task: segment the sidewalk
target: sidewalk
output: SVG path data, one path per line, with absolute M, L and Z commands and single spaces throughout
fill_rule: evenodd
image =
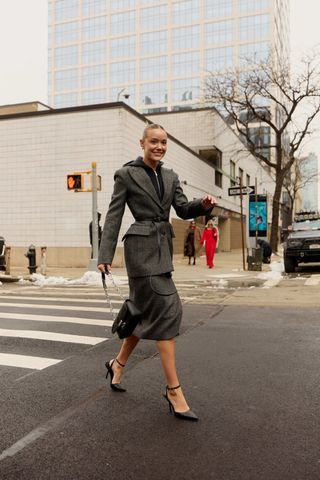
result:
M 196 266 L 188 265 L 188 258 L 178 255 L 174 256 L 174 279 L 179 281 L 184 280 L 188 281 L 197 280 L 203 280 L 215 278 L 249 277 L 254 278 L 262 272 L 257 271 L 243 271 L 243 259 L 241 250 L 235 250 L 231 252 L 224 252 L 216 253 L 215 258 L 215 268 L 209 269 L 206 265 L 206 259 L 204 255 L 196 260 Z M 83 267 L 82 268 L 62 267 L 51 267 L 47 267 L 46 276 L 62 277 L 70 279 L 81 278 L 88 269 Z M 11 267 L 11 277 L 18 277 L 29 278 L 27 264 L 20 267 Z M 113 268 L 113 274 L 119 276 L 126 276 L 126 272 L 125 268 Z M 262 264 L 262 271 L 267 273 L 270 269 L 269 265 Z M 40 273 L 40 268 L 38 268 L 36 273 Z M 280 260 L 274 256 L 273 260 Z M 0 275 L 0 280 L 3 281 L 2 275 Z M 247 270 L 246 256 L 245 263 Z

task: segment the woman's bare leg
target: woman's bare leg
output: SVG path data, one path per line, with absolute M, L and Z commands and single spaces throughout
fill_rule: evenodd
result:
M 173 338 L 168 340 L 161 340 L 157 341 L 157 347 L 159 351 L 162 364 L 168 387 L 175 387 L 179 385 L 179 381 L 176 370 L 175 351 L 175 341 Z M 189 410 L 189 407 L 185 399 L 181 388 L 174 390 L 168 390 L 168 396 L 176 411 L 179 412 L 185 412 Z
M 134 335 L 124 339 L 121 346 L 120 350 L 116 358 L 122 365 L 126 365 L 128 359 L 132 352 L 136 346 L 140 339 Z M 122 374 L 123 367 L 117 362 L 115 360 L 112 364 L 112 369 L 114 373 L 113 383 L 120 383 L 120 379 Z

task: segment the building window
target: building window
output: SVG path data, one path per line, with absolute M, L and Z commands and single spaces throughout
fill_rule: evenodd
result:
M 112 58 L 119 58 L 132 57 L 136 55 L 136 36 L 127 36 L 129 37 L 125 37 L 111 40 L 111 54 Z
M 85 104 L 90 104 L 103 103 L 107 101 L 107 93 L 105 89 L 101 90 L 83 91 L 82 94 L 82 103 Z
M 197 73 L 200 69 L 200 56 L 199 52 L 188 52 L 172 55 L 172 76 L 184 76 Z
M 158 6 L 149 8 L 144 8 L 140 10 L 140 30 L 151 30 L 160 29 L 167 26 L 167 5 Z
M 205 69 L 209 72 L 225 70 L 233 66 L 233 47 L 220 47 L 222 48 L 207 49 L 205 52 Z
M 270 0 L 239 0 L 239 11 L 242 13 L 252 13 L 257 11 L 264 10 L 268 9 L 270 6 Z
M 78 88 L 78 69 L 67 69 L 69 70 L 64 70 L 55 72 L 54 77 L 54 90 L 58 92 L 60 91 L 67 90 L 74 90 Z
M 55 21 L 58 22 L 68 20 L 75 18 L 77 18 L 79 14 L 79 6 L 80 2 L 77 0 L 56 0 L 55 5 Z
M 54 108 L 61 108 L 75 106 L 78 104 L 78 96 L 77 92 L 72 92 L 74 93 L 69 93 L 57 95 L 54 95 Z
M 95 65 L 97 66 L 92 66 L 83 68 L 82 71 L 82 87 L 88 88 L 92 87 L 96 87 L 107 84 L 106 69 L 105 65 Z
M 246 177 L 246 186 L 250 186 L 250 175 L 247 174 Z
M 199 154 L 202 158 L 206 160 L 206 162 L 213 166 L 215 170 L 215 185 L 219 187 L 220 188 L 222 188 L 223 181 L 222 160 L 222 153 L 219 149 L 215 148 L 214 149 L 210 149 L 202 150 L 199 151 Z
M 111 33 L 114 35 L 118 35 L 135 32 L 136 28 L 136 19 L 135 10 L 127 12 L 116 14 L 111 15 Z
M 146 105 L 163 103 L 167 103 L 167 82 L 158 82 L 156 83 L 147 83 L 141 85 L 141 94 L 142 104 Z
M 236 170 L 236 166 L 234 161 L 230 160 L 230 186 L 234 186 L 236 183 L 236 176 L 235 172 Z
M 163 53 L 167 51 L 167 31 L 160 31 L 156 32 L 145 33 L 140 35 L 140 50 L 141 56 L 150 54 L 155 55 Z
M 167 77 L 167 56 L 160 56 L 158 57 L 142 59 L 140 62 L 140 77 L 142 81 L 151 80 L 155 80 Z
M 199 20 L 199 0 L 185 0 L 178 3 L 172 3 L 172 21 L 173 25 L 192 23 Z
M 199 48 L 200 42 L 200 28 L 198 24 L 194 26 L 187 27 L 172 29 L 172 47 L 173 51 L 181 50 L 185 50 L 195 48 Z
M 262 15 L 257 15 L 245 17 L 239 19 L 240 24 L 239 28 L 240 32 L 240 39 L 246 41 L 254 40 L 259 39 L 268 39 L 270 35 L 270 14 L 264 14 Z
M 229 43 L 233 41 L 234 33 L 234 20 L 228 20 L 226 21 L 213 23 L 205 24 L 205 44 L 209 46 L 210 45 L 217 45 L 222 44 Z
M 233 0 L 204 0 L 204 14 L 206 19 L 210 19 L 212 18 L 214 19 L 224 17 L 232 16 L 233 12 Z
M 76 45 L 71 45 L 73 46 L 60 47 L 56 48 L 55 51 L 55 67 L 57 68 L 64 67 L 68 67 L 79 64 L 78 63 L 78 46 Z
M 85 16 L 89 16 L 98 14 L 103 13 L 105 13 L 107 9 L 107 0 L 82 0 L 82 15 Z
M 65 23 L 56 25 L 55 30 L 55 43 L 56 45 L 60 45 L 64 43 L 68 43 L 77 42 L 79 38 L 79 34 L 80 32 L 79 27 L 79 23 L 77 22 L 67 22 L 69 23 Z
M 193 100 L 199 97 L 199 93 L 200 87 L 199 82 L 199 78 L 191 78 L 189 79 L 173 80 L 171 84 L 172 86 L 172 102 L 178 103 Z
M 136 4 L 136 0 L 111 0 L 111 10 L 118 10 L 127 8 L 135 8 Z
M 239 180 L 240 178 L 239 184 L 240 182 L 243 187 L 244 185 L 244 173 L 243 169 L 239 167 Z
M 107 33 L 107 17 L 105 16 L 101 16 L 99 17 L 91 18 L 87 19 L 82 22 L 82 38 L 85 40 L 92 40 L 92 39 L 105 36 Z
M 82 47 L 82 63 L 85 64 L 101 63 L 106 61 L 106 49 L 107 45 L 106 41 L 98 41 L 96 42 L 84 43 Z
M 135 81 L 136 65 L 136 61 L 126 61 L 122 62 L 112 63 L 110 66 L 110 76 L 111 84 L 123 84 L 130 83 Z
M 270 51 L 270 45 L 265 42 L 260 43 L 246 44 L 239 46 L 239 55 L 240 65 L 243 66 L 265 62 L 268 58 Z

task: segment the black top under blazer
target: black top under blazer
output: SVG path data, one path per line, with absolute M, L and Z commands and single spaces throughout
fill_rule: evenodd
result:
M 170 209 L 172 205 L 178 216 L 183 219 L 188 219 L 208 214 L 208 210 L 202 206 L 200 198 L 189 202 L 180 185 L 178 176 L 172 169 L 168 169 L 161 166 L 161 172 L 164 191 L 161 201 L 150 178 L 144 167 L 145 165 L 140 156 L 135 161 L 131 161 L 115 172 L 114 179 L 114 189 L 105 220 L 98 258 L 98 264 L 112 264 L 125 207 L 127 204 L 135 220 L 123 237 L 126 268 L 129 277 L 140 277 L 158 275 L 173 271 L 172 257 L 173 249 L 172 245 L 173 229 L 169 221 Z

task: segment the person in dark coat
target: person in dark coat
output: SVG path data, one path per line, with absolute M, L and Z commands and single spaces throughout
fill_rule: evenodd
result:
M 101 240 L 102 234 L 102 229 L 100 225 L 101 213 L 99 212 L 97 213 L 98 223 L 98 246 L 100 247 Z M 89 224 L 89 234 L 91 249 L 91 258 L 93 258 L 93 249 L 92 230 L 92 220 Z
M 184 255 L 190 258 L 188 264 L 191 265 L 191 259 L 193 256 L 193 265 L 196 265 L 196 257 L 197 257 L 201 247 L 201 233 L 200 229 L 196 224 L 194 220 L 192 220 L 189 225 L 185 232 L 184 245 Z
M 271 245 L 266 241 L 258 238 L 257 243 L 261 249 L 262 247 L 263 253 L 263 260 L 262 258 L 263 263 L 265 263 L 269 264 L 271 261 L 272 250 Z
M 135 220 L 123 237 L 125 261 L 129 280 L 130 298 L 143 313 L 143 317 L 131 336 L 124 339 L 118 355 L 106 363 L 107 373 L 110 377 L 110 387 L 116 391 L 125 391 L 120 382 L 122 371 L 130 355 L 141 338 L 155 340 L 158 348 L 167 384 L 165 396 L 170 408 L 178 419 L 197 420 L 197 416 L 190 410 L 180 386 L 175 364 L 175 338 L 179 333 L 182 314 L 181 302 L 172 278 L 173 265 L 172 260 L 173 248 L 172 244 L 173 230 L 169 220 L 171 205 L 181 219 L 188 219 L 207 214 L 216 204 L 215 198 L 209 195 L 189 202 L 182 190 L 178 176 L 172 169 L 164 168 L 162 161 L 167 149 L 167 134 L 161 125 L 151 124 L 145 128 L 140 144 L 144 154 L 133 161 L 129 162 L 114 173 L 114 189 L 104 225 L 98 260 L 99 271 L 110 273 L 124 210 L 127 204 Z

